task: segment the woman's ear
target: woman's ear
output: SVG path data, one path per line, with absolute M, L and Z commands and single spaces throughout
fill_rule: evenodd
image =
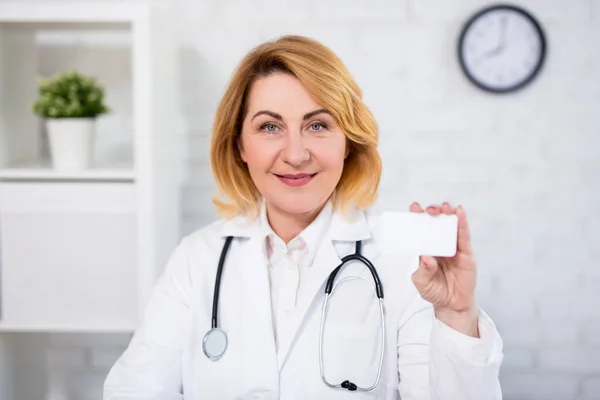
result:
M 347 158 L 353 150 L 353 145 L 351 141 L 347 140 L 346 145 L 346 147 L 344 159 L 345 161 Z
M 240 157 L 244 163 L 248 163 L 247 162 L 241 139 L 241 135 L 238 135 L 236 139 L 236 145 L 238 149 L 240 156 Z

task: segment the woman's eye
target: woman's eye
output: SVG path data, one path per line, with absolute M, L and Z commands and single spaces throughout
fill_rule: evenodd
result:
M 266 131 L 270 133 L 276 132 L 277 128 L 277 126 L 271 123 L 266 123 L 261 126 L 261 130 L 262 130 Z
M 319 123 L 315 123 L 311 124 L 311 129 L 314 131 L 321 131 L 325 129 L 326 127 L 326 125 L 322 123 L 318 122 Z

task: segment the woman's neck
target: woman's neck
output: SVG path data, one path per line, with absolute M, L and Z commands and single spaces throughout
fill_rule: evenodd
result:
M 316 209 L 302 214 L 296 214 L 288 213 L 282 210 L 267 204 L 266 208 L 267 218 L 272 230 L 287 244 L 296 237 L 313 222 L 323 208 L 323 205 Z

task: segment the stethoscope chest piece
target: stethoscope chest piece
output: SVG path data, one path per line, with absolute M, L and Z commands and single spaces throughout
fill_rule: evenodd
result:
M 203 341 L 203 350 L 206 356 L 211 360 L 216 361 L 220 359 L 224 354 L 227 348 L 228 342 L 227 334 L 222 329 L 218 328 L 211 328 L 205 335 Z

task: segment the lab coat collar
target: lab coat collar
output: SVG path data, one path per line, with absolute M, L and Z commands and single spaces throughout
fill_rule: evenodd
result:
M 355 208 L 346 213 L 345 215 L 334 209 L 332 213 L 331 218 L 328 237 L 333 241 L 349 241 L 366 240 L 371 238 L 371 231 L 366 218 L 364 211 Z M 249 238 L 258 235 L 264 236 L 265 232 L 262 227 L 260 217 L 251 218 L 244 216 L 238 216 L 228 220 L 222 226 L 221 233 L 223 237 L 229 236 Z

